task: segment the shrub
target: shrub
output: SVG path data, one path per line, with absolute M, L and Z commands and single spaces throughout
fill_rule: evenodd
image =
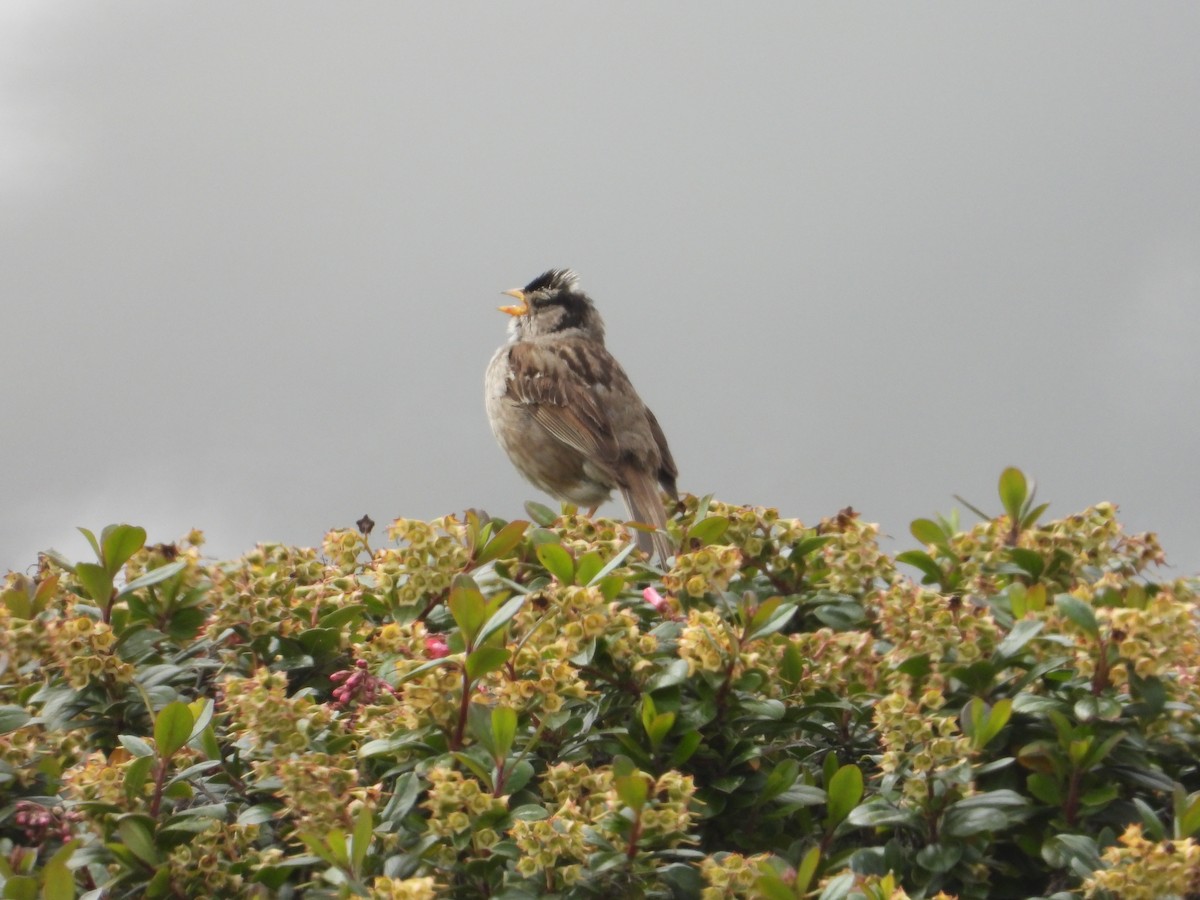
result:
M 375 896 L 396 898 L 667 897 L 689 898 L 1186 897 L 1200 893 L 1200 652 L 1195 579 L 1155 580 L 1162 553 L 1152 535 L 1125 535 L 1109 503 L 1045 524 L 1022 473 L 1010 468 L 1000 478 L 1001 513 L 964 530 L 954 516 L 913 522 L 918 548 L 890 557 L 878 548 L 878 530 L 847 509 L 811 528 L 767 510 L 687 496 L 669 526 L 680 553 L 666 573 L 638 559 L 626 525 L 529 504 L 530 521 L 508 522 L 479 515 L 393 523 L 385 546 L 373 547 L 371 521 L 326 535 L 321 551 L 264 544 L 234 562 L 212 564 L 201 555 L 202 534 L 149 546 L 143 529 L 119 524 L 89 537 L 96 559 L 76 564 L 45 553 L 33 575 L 8 573 L 0 606 L 0 873 L 5 897 Z

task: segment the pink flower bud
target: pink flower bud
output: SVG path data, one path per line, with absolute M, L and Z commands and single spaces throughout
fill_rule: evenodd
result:
M 437 659 L 445 657 L 449 654 L 449 648 L 445 639 L 439 635 L 430 635 L 425 638 L 425 646 L 426 656 L 432 659 Z

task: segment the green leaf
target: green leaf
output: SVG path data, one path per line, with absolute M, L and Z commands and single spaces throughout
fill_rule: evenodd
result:
M 154 754 L 154 749 L 145 740 L 138 736 L 134 735 L 121 734 L 117 737 L 123 747 L 127 750 L 135 757 L 152 757 Z
M 0 706 L 0 734 L 10 733 L 23 727 L 30 721 L 31 717 L 23 707 L 11 705 Z
M 1039 505 L 1026 512 L 1019 525 L 1023 530 L 1033 526 L 1050 505 L 1048 502 Z
M 913 566 L 925 575 L 921 583 L 926 584 L 943 583 L 945 576 L 940 566 L 927 552 L 918 550 L 911 550 L 897 554 L 895 558 L 897 562 Z
M 915 861 L 919 866 L 927 871 L 937 873 L 945 873 L 954 868 L 962 858 L 963 852 L 962 844 L 943 844 L 937 843 L 926 845 L 916 854 Z
M 636 542 L 632 541 L 626 545 L 592 578 L 587 582 L 586 586 L 600 585 L 603 591 L 607 581 L 623 586 L 623 579 L 620 575 L 609 578 L 611 572 L 620 567 L 637 546 Z M 610 600 L 615 599 L 615 594 L 610 597 L 606 591 L 606 598 Z
M 998 809 L 985 807 L 958 808 L 956 804 L 950 808 L 943 820 L 942 834 L 946 837 L 964 838 L 978 833 L 1000 831 L 1007 827 L 1009 821 L 1007 816 Z
M 767 900 L 795 900 L 796 895 L 779 873 L 774 870 L 768 862 L 764 861 L 759 864 L 758 871 L 758 876 L 755 881 L 756 892 L 753 896 Z
M 101 558 L 109 574 L 114 577 L 129 559 L 145 545 L 147 533 L 142 527 L 120 524 L 107 526 L 102 532 L 100 540 L 102 553 Z
M 482 565 L 505 556 L 519 545 L 526 531 L 530 527 L 530 522 L 517 520 L 507 524 L 489 540 L 485 546 L 479 551 L 475 560 L 477 565 Z
M 160 861 L 160 855 L 153 838 L 152 821 L 147 816 L 126 815 L 118 823 L 117 830 L 123 844 L 141 861 L 152 867 L 157 866 Z
M 1175 788 L 1175 838 L 1182 839 L 1197 836 L 1200 832 L 1200 791 L 1184 797 L 1182 786 L 1177 784 Z
M 756 640 L 779 631 L 785 627 L 794 616 L 797 606 L 795 602 L 790 601 L 782 603 L 776 603 L 774 607 L 769 609 L 768 614 L 764 617 L 762 608 L 768 605 L 764 603 L 752 621 L 752 630 L 747 640 Z M 781 598 L 771 598 L 777 601 Z
M 37 900 L 38 883 L 36 879 L 30 876 L 20 875 L 12 875 L 5 880 L 3 890 L 3 897 L 7 900 Z
M 47 862 L 43 870 L 42 900 L 74 900 L 76 893 L 74 874 L 68 864 L 70 859 L 80 842 L 76 839 L 65 843 Z
M 468 679 L 475 681 L 484 675 L 501 668 L 510 656 L 508 649 L 488 646 L 482 646 L 469 653 L 466 659 L 466 668 Z
M 862 799 L 864 782 L 862 773 L 858 766 L 849 764 L 839 768 L 827 786 L 828 797 L 826 827 L 831 828 L 842 822 Z
M 1037 552 L 1026 548 L 1014 547 L 1008 549 L 1008 555 L 1012 561 L 1034 579 L 1039 579 L 1045 570 L 1045 559 Z
M 103 566 L 94 563 L 80 562 L 75 567 L 75 574 L 81 585 L 93 601 L 102 606 L 106 607 L 111 602 L 113 591 L 113 581 L 112 576 Z
M 126 799 L 132 803 L 141 799 L 143 795 L 143 789 L 149 777 L 155 760 L 152 756 L 138 756 L 127 764 L 124 768 L 124 775 L 122 786 Z
M 493 634 L 503 627 L 514 617 L 526 600 L 526 595 L 520 594 L 511 598 L 500 607 L 487 621 L 480 630 L 475 643 L 481 644 Z
M 805 662 L 804 657 L 797 644 L 789 642 L 785 648 L 781 660 L 779 672 L 786 683 L 793 687 L 797 685 L 803 675 Z
M 487 617 L 486 602 L 474 579 L 464 574 L 459 574 L 454 577 L 450 594 L 447 603 L 453 618 L 463 635 L 464 640 L 468 648 L 476 646 L 476 638 Z
M 770 772 L 759 794 L 759 802 L 766 802 L 772 800 L 795 783 L 800 772 L 800 764 L 798 760 L 785 758 Z
M 687 541 L 689 545 L 705 546 L 718 543 L 727 531 L 731 521 L 727 517 L 719 516 L 711 516 L 691 525 L 687 533 Z
M 1044 621 L 1036 619 L 1022 619 L 1015 623 L 1009 632 L 996 648 L 994 656 L 999 660 L 1005 660 L 1013 657 L 1044 628 Z M 1026 602 L 1028 602 L 1028 593 L 1026 593 Z
M 154 731 L 155 741 L 160 759 L 168 759 L 190 739 L 194 722 L 192 712 L 185 703 L 176 700 L 164 707 L 155 718 Z
M 374 816 L 372 808 L 368 805 L 364 804 L 359 813 L 355 822 L 352 839 L 351 860 L 351 870 L 357 878 L 361 875 L 363 863 L 373 836 L 374 824 Z
M 1003 508 L 1008 515 L 1011 522 L 1019 526 L 1021 519 L 1021 512 L 1028 494 L 1028 487 L 1026 478 L 1022 471 L 1015 467 L 1008 467 L 1002 473 L 999 480 L 999 493 Z
M 100 544 L 92 531 L 83 527 L 77 527 L 77 530 L 87 539 L 95 554 L 97 561 L 102 561 L 103 557 Z M 72 565 L 68 564 L 63 568 L 71 569 Z
M 576 563 L 576 581 L 582 585 L 590 585 L 604 566 L 602 557 L 595 551 L 588 551 L 579 558 Z
M 188 563 L 184 560 L 178 560 L 151 570 L 123 586 L 117 596 L 123 596 L 149 586 L 163 582 L 183 570 Z
M 941 527 L 930 519 L 920 518 L 910 522 L 910 532 L 917 541 L 926 545 L 933 545 L 944 548 L 947 546 L 947 536 Z
M 899 809 L 880 797 L 874 797 L 866 802 L 855 807 L 847 818 L 848 823 L 856 827 L 867 827 L 874 828 L 894 826 L 905 826 L 914 827 L 920 823 L 916 812 Z
M 550 574 L 562 585 L 570 585 L 574 583 L 575 566 L 574 561 L 568 551 L 559 544 L 542 544 L 537 547 L 536 552 L 538 558 Z
M 497 706 L 491 710 L 491 729 L 495 756 L 498 760 L 502 760 L 508 756 L 514 742 L 518 720 L 517 714 L 513 709 L 503 706 Z
M 545 505 L 532 501 L 528 501 L 523 505 L 526 511 L 534 522 L 539 525 L 545 527 L 550 527 L 558 520 L 558 514 Z
M 1031 795 L 1042 803 L 1048 806 L 1055 807 L 1060 806 L 1063 801 L 1062 788 L 1058 781 L 1049 774 L 1039 772 L 1035 772 L 1026 777 L 1026 785 Z
M 682 736 L 670 756 L 669 763 L 671 767 L 676 768 L 680 767 L 692 757 L 702 742 L 702 734 L 698 731 L 690 731 Z
M 618 776 L 614 779 L 616 791 L 621 802 L 636 813 L 641 811 L 644 807 L 648 796 L 649 787 L 648 778 L 639 771 L 629 775 Z
M 797 868 L 794 884 L 795 897 L 802 897 L 806 895 L 816 874 L 820 860 L 820 848 L 814 845 L 805 855 Z
M 1099 628 L 1094 609 L 1086 602 L 1072 595 L 1063 593 L 1055 596 L 1055 604 L 1064 615 L 1087 634 L 1094 637 L 1098 636 Z

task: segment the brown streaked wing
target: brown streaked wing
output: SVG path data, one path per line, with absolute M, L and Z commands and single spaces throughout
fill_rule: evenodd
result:
M 526 406 L 536 421 L 556 438 L 598 463 L 612 465 L 616 461 L 618 449 L 608 418 L 576 368 L 570 355 L 559 353 L 542 346 L 529 344 L 515 344 L 510 351 L 510 378 L 508 382 L 508 394 L 513 400 Z

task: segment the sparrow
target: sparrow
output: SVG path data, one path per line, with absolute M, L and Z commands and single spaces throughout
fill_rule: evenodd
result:
M 666 517 L 659 486 L 677 501 L 677 468 L 658 420 L 641 399 L 623 369 L 606 348 L 604 323 L 580 285 L 577 274 L 566 268 L 544 272 L 523 288 L 502 292 L 518 302 L 498 308 L 512 317 L 508 326 L 508 341 L 493 355 L 485 376 L 486 407 L 493 435 L 519 472 L 533 485 L 557 499 L 589 508 L 591 515 L 617 489 L 632 521 L 654 525 L 655 532 L 636 531 L 638 544 L 644 552 L 656 551 L 663 566 L 673 551 L 665 531 Z

